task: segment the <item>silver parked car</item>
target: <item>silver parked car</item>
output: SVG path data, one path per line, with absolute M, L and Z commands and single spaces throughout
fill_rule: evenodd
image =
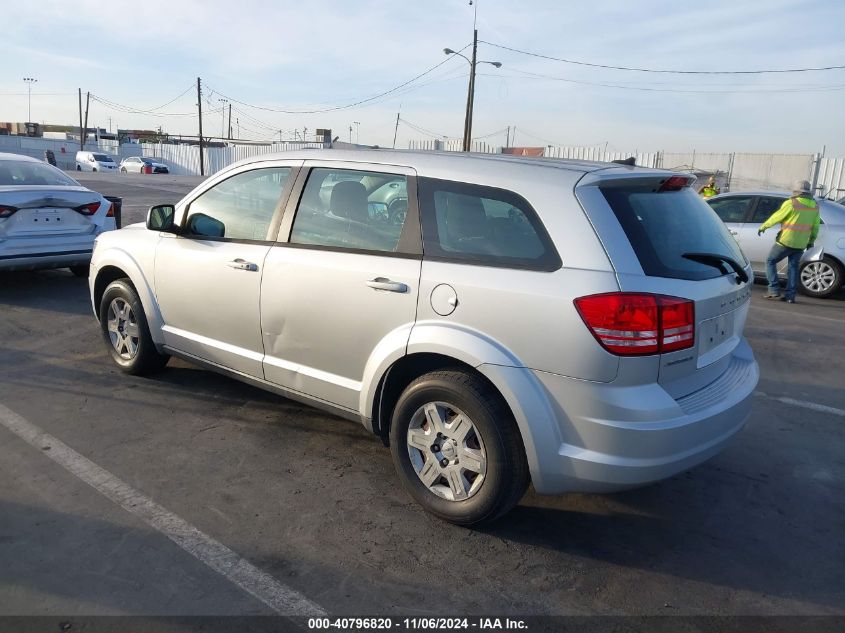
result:
M 752 265 L 755 275 L 766 278 L 766 259 L 773 244 L 776 231 L 769 231 L 758 237 L 757 230 L 791 195 L 785 192 L 761 191 L 757 192 L 739 192 L 722 194 L 708 199 L 708 203 L 726 224 Z M 820 261 L 809 261 L 802 263 L 799 276 L 799 289 L 808 296 L 827 297 L 837 292 L 845 282 L 845 207 L 825 199 L 818 199 L 822 223 L 815 245 L 824 249 L 824 255 Z M 785 279 L 787 262 L 784 258 L 778 269 L 780 275 Z
M 151 207 L 147 222 L 98 238 L 89 285 L 93 306 L 110 356 L 127 373 L 158 371 L 172 354 L 249 383 L 353 419 L 390 444 L 398 476 L 413 497 L 433 514 L 461 525 L 493 519 L 516 505 L 530 481 L 541 494 L 612 491 L 666 479 L 715 455 L 747 421 L 759 368 L 742 333 L 750 303 L 750 266 L 722 222 L 689 187 L 689 176 L 617 165 L 512 157 L 406 152 L 333 150 L 289 152 L 242 161 L 216 174 L 176 204 Z M 403 193 L 407 208 L 399 221 L 381 209 L 390 184 Z
M 86 188 L 57 168 L 31 157 L 16 154 L 0 153 L 0 270 L 40 269 L 69 267 L 76 276 L 87 276 L 95 237 L 103 232 L 115 229 L 115 206 L 101 195 Z

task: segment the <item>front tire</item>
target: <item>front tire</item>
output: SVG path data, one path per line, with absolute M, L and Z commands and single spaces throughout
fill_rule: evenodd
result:
M 143 307 L 135 290 L 128 279 L 120 279 L 109 284 L 104 293 L 100 305 L 100 324 L 102 334 L 113 360 L 124 372 L 134 375 L 146 375 L 160 370 L 168 363 L 169 356 L 158 353 L 151 338 Z
M 800 270 L 799 276 L 800 288 L 803 294 L 815 297 L 824 298 L 833 294 L 839 290 L 843 283 L 843 267 L 829 256 L 824 256 L 821 261 L 804 263 Z
M 426 374 L 415 380 L 403 391 L 394 409 L 390 433 L 391 449 L 395 468 L 405 488 L 424 509 L 444 520 L 461 525 L 468 525 L 495 520 L 513 508 L 523 495 L 530 481 L 523 443 L 512 414 L 498 393 L 479 376 L 460 370 L 444 370 Z

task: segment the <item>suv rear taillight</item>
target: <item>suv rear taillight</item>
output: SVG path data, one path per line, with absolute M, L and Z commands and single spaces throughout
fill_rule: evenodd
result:
M 0 205 L 0 218 L 7 218 L 14 214 L 18 209 L 12 206 Z
M 96 202 L 88 204 L 79 206 L 74 208 L 75 211 L 83 215 L 88 216 L 94 215 L 98 210 L 100 206 L 100 202 Z
M 574 304 L 584 322 L 601 345 L 607 350 L 617 355 L 631 356 L 655 354 L 690 348 L 694 345 L 695 310 L 693 301 L 667 296 L 644 293 L 615 292 L 588 296 L 575 299 Z

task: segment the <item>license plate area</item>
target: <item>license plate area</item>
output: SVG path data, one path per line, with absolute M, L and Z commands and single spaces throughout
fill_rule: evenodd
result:
M 734 335 L 735 313 L 734 311 L 703 321 L 699 325 L 699 357 L 700 359 L 710 352 L 731 339 Z
M 38 226 L 53 227 L 60 226 L 63 220 L 64 211 L 56 209 L 36 209 L 31 212 L 31 224 Z

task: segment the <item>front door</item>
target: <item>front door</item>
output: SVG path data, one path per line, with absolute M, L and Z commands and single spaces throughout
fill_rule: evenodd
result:
M 218 182 L 201 193 L 187 205 L 181 235 L 165 235 L 158 244 L 155 265 L 155 288 L 164 323 L 164 338 L 168 346 L 197 357 L 254 377 L 263 377 L 262 366 L 263 349 L 260 324 L 259 295 L 264 262 L 270 247 L 269 235 L 278 231 L 279 208 L 291 176 L 292 166 L 258 167 L 251 167 Z
M 264 369 L 266 380 L 357 412 L 366 363 L 381 342 L 394 348 L 405 346 L 415 319 L 421 260 L 419 224 L 413 187 L 413 169 L 382 166 L 369 168 L 358 165 L 335 163 L 336 167 L 312 167 L 292 218 L 286 215 L 279 244 L 271 248 L 265 263 L 261 295 L 261 316 L 265 352 Z M 385 200 L 386 190 L 405 192 L 407 213 L 389 213 L 389 207 L 398 208 L 399 202 Z
M 755 271 L 765 272 L 766 260 L 776 238 L 779 229 L 779 225 L 770 228 L 762 235 L 758 236 L 757 232 L 760 226 L 774 213 L 781 207 L 786 198 L 773 196 L 759 196 L 755 207 L 749 222 L 744 225 L 741 230 L 742 246 Z M 785 274 L 787 260 L 783 259 L 779 268 L 781 272 Z

